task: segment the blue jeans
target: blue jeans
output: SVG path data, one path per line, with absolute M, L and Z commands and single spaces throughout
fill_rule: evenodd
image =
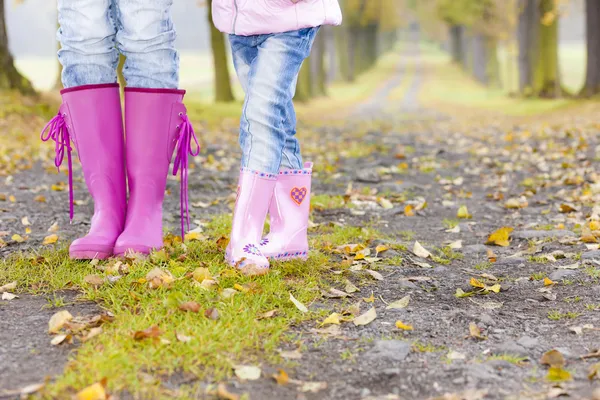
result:
M 245 93 L 245 97 L 241 121 L 239 142 L 242 149 L 242 168 L 273 174 L 277 174 L 283 168 L 302 169 L 302 160 L 299 143 L 296 137 L 296 117 L 293 102 L 299 71 L 304 60 L 309 56 L 312 45 L 319 27 L 281 33 L 249 36 L 230 35 L 230 40 L 235 68 Z
M 123 74 L 128 86 L 144 88 L 162 88 L 173 89 L 178 87 L 179 79 L 179 56 L 173 45 L 176 35 L 169 10 L 174 0 L 58 0 L 58 17 L 60 27 L 56 36 L 62 45 L 58 53 L 59 61 L 63 65 L 62 80 L 65 88 L 91 84 L 117 83 L 117 68 L 120 51 L 126 56 Z

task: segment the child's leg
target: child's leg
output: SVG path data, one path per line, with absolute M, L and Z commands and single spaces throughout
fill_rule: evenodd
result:
M 58 53 L 59 60 L 63 66 L 62 77 L 63 85 L 67 88 L 92 84 L 105 84 L 117 82 L 116 68 L 118 63 L 118 51 L 115 46 L 116 28 L 116 22 L 114 18 L 114 5 L 111 0 L 58 0 L 58 20 L 60 27 L 56 36 L 62 45 Z
M 238 197 L 235 207 L 230 241 L 226 251 L 227 261 L 249 275 L 257 275 L 267 273 L 269 266 L 269 262 L 259 249 L 265 220 L 275 187 L 288 137 L 295 133 L 295 115 L 292 102 L 294 90 L 301 64 L 308 55 L 317 29 L 306 29 L 298 31 L 272 35 L 262 35 L 246 37 L 230 36 L 236 69 L 246 93 L 240 127 L 240 144 L 242 148 L 242 169 L 239 182 Z M 299 161 L 299 157 L 294 157 L 298 147 L 292 142 L 293 150 L 290 159 L 295 158 Z
M 146 88 L 160 88 L 177 89 L 179 82 L 179 57 L 174 45 L 176 34 L 171 17 L 170 10 L 174 0 L 116 0 L 118 8 L 119 29 L 117 35 L 118 47 L 126 57 L 123 73 L 129 87 Z
M 299 71 L 304 59 L 308 56 L 318 28 L 310 28 L 296 31 L 264 36 L 258 45 L 258 55 L 251 65 L 248 74 L 248 87 L 243 109 L 240 133 L 240 144 L 242 148 L 242 166 L 249 169 L 274 174 L 278 173 L 282 164 L 284 149 L 286 149 L 286 163 L 294 164 L 293 168 L 300 168 L 299 147 L 295 138 L 295 113 L 292 100 Z

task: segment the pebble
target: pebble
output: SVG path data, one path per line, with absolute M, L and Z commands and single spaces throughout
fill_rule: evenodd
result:
M 517 265 L 526 262 L 526 259 L 521 257 L 514 257 L 510 258 L 503 258 L 499 259 L 496 263 L 496 265 L 505 265 L 503 266 L 512 265 Z
M 474 245 L 470 245 L 463 247 L 462 251 L 465 255 L 472 254 L 487 254 L 487 247 L 484 245 L 480 244 L 476 244 Z
M 600 250 L 594 250 L 592 251 L 586 252 L 581 255 L 581 259 L 584 260 L 589 260 L 596 259 L 600 260 Z
M 418 286 L 415 284 L 409 281 L 400 281 L 398 284 L 400 287 L 412 289 L 418 289 Z
M 376 340 L 373 348 L 364 355 L 368 358 L 379 360 L 383 359 L 393 361 L 404 361 L 410 352 L 411 348 L 411 344 L 400 340 Z
M 482 313 L 478 318 L 480 322 L 489 326 L 491 326 L 495 325 L 495 321 L 493 318 L 493 317 L 486 313 Z
M 363 170 L 358 170 L 356 174 L 356 179 L 358 182 L 369 183 L 377 183 L 381 182 L 381 178 L 379 174 L 375 170 L 371 169 L 361 169 Z
M 522 336 L 517 342 L 517 344 L 527 349 L 532 349 L 538 346 L 539 342 L 537 338 L 533 338 L 529 336 Z
M 520 239 L 541 238 L 553 238 L 572 237 L 577 236 L 573 232 L 566 230 L 528 230 L 524 231 L 520 231 L 514 232 L 510 235 L 514 238 Z
M 527 350 L 514 341 L 510 340 L 504 342 L 497 346 L 493 351 L 494 354 L 508 354 L 520 356 L 524 357 L 528 357 L 529 355 Z
M 573 276 L 577 274 L 577 270 L 558 270 L 553 272 L 549 275 L 549 279 L 553 280 L 554 281 L 558 281 L 563 279 L 567 277 Z

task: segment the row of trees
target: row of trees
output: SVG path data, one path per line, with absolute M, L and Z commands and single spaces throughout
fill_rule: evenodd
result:
M 403 0 L 340 0 L 344 16 L 344 24 L 340 27 L 324 27 L 317 37 L 311 57 L 304 63 L 299 79 L 296 100 L 306 101 L 313 97 L 327 95 L 327 87 L 332 81 L 341 80 L 351 82 L 361 73 L 372 67 L 381 54 L 391 49 L 396 41 L 396 32 L 403 21 L 402 17 L 407 3 Z M 211 48 L 213 56 L 215 100 L 221 102 L 234 101 L 227 45 L 225 38 L 214 26 L 210 11 L 207 15 L 210 28 Z M 18 72 L 8 48 L 8 38 L 6 33 L 4 0 L 0 0 L 0 89 L 15 89 L 27 94 L 34 93 L 30 82 Z M 210 9 L 213 0 L 206 0 L 202 5 Z M 60 74 L 57 80 L 57 87 L 60 87 Z M 121 58 L 120 67 L 125 59 Z M 13 0 L 18 3 L 24 0 Z
M 499 85 L 500 75 L 497 47 L 500 42 L 510 50 L 514 48 L 518 55 L 518 73 L 519 91 L 522 95 L 541 97 L 558 97 L 566 94 L 566 90 L 561 86 L 558 51 L 559 47 L 558 30 L 561 15 L 568 8 L 569 2 L 578 0 L 420 0 L 411 2 L 421 24 L 432 38 L 440 39 L 447 38 L 449 50 L 454 61 L 460 64 L 478 80 L 487 85 Z M 591 96 L 600 93 L 600 0 L 585 0 L 586 11 L 587 59 L 587 73 L 585 85 L 579 94 L 583 96 Z M 439 27 L 439 21 L 444 23 L 442 32 Z

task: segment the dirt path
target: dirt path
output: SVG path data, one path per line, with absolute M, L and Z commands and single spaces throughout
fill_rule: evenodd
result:
M 283 348 L 297 357 L 284 367 L 292 379 L 323 382 L 323 386 L 302 392 L 297 385 L 280 386 L 268 377 L 281 366 L 263 367 L 264 378 L 253 383 L 228 382 L 236 392 L 249 394 L 251 399 L 282 399 L 375 400 L 444 398 L 449 399 L 545 399 L 565 393 L 576 399 L 590 399 L 598 384 L 588 379 L 589 369 L 599 357 L 582 358 L 600 348 L 600 253 L 580 241 L 583 226 L 598 218 L 594 205 L 597 163 L 598 129 L 592 122 L 560 126 L 514 126 L 509 133 L 492 126 L 478 128 L 447 125 L 447 117 L 419 106 L 418 94 L 426 75 L 418 67 L 418 49 L 416 45 L 404 50 L 416 67 L 414 73 L 406 79 L 406 63 L 383 88 L 356 110 L 359 119 L 371 118 L 388 127 L 384 133 L 377 129 L 356 133 L 352 125 L 316 127 L 322 142 L 359 141 L 366 145 L 377 144 L 370 155 L 350 156 L 340 152 L 334 175 L 316 174 L 313 193 L 347 197 L 348 203 L 342 208 L 316 208 L 313 214 L 314 223 L 369 226 L 389 236 L 386 240 L 365 241 L 374 257 L 378 244 L 390 248 L 378 255 L 381 260 L 356 261 L 355 253 L 340 254 L 331 267 L 332 274 L 342 274 L 361 290 L 344 299 L 324 298 L 308 308 L 340 313 L 359 301 L 361 314 L 374 306 L 378 318 L 364 327 L 345 322 L 339 329 L 310 323 L 292 328 L 296 345 Z M 61 370 L 69 355 L 63 349 L 47 347 L 45 298 L 25 296 L 10 302 L 0 302 L 0 389 L 15 389 Z M 54 222 L 66 228 L 66 193 L 47 190 L 58 178 L 36 169 L 16 177 L 11 186 L 0 190 L 16 194 L 18 203 L 2 202 L 1 230 L 16 231 L 25 216 L 34 224 L 30 240 L 0 249 L 3 256 L 16 250 L 34 250 Z M 206 151 L 218 161 L 195 170 L 190 178 L 191 200 L 201 207 L 193 209 L 192 220 L 229 211 L 223 202 L 205 208 L 202 204 L 229 197 L 234 185 L 236 160 L 227 144 L 212 144 Z M 556 383 L 547 381 L 548 366 L 539 363 L 544 352 L 559 349 L 572 380 Z M 61 234 L 66 241 L 87 230 L 86 217 L 92 210 L 80 180 L 75 197 L 82 200 L 74 224 Z M 486 245 L 489 234 L 505 226 L 513 229 L 507 247 Z M 166 200 L 166 224 L 175 231 L 178 223 L 178 199 L 172 194 Z M 404 98 L 396 104 L 389 104 L 388 95 L 410 78 Z M 90 304 L 73 302 L 66 307 L 75 315 L 92 312 Z M 404 124 L 408 120 L 428 121 L 419 131 L 405 133 Z M 415 240 L 437 257 L 431 259 L 413 255 Z M 316 162 L 326 162 L 331 155 L 313 151 L 313 145 L 307 150 Z M 410 296 L 408 307 L 388 309 L 387 304 Z M 31 192 L 37 190 L 46 192 L 46 203 L 34 202 Z M 413 326 L 413 330 L 396 329 L 396 321 Z M 462 206 L 470 218 L 458 218 L 457 213 Z M 169 189 L 176 195 L 178 182 L 169 181 Z M 396 200 L 390 208 L 381 198 Z M 468 293 L 472 296 L 457 297 L 457 290 Z M 22 346 L 24 336 L 30 339 L 26 350 Z M 25 323 L 24 317 L 45 323 Z M 488 291 L 471 286 L 482 283 Z

